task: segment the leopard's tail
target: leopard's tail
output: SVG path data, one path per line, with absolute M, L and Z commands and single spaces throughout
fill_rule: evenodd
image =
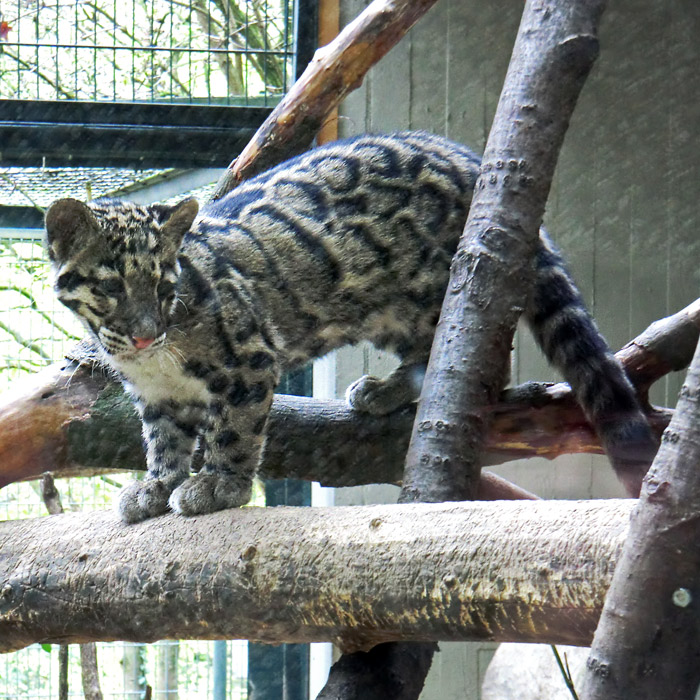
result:
M 643 478 L 658 449 L 658 442 L 649 425 L 640 401 L 624 370 L 598 329 L 569 273 L 561 256 L 547 235 L 542 230 L 537 254 L 535 290 L 527 313 L 527 317 L 535 337 L 549 360 L 561 372 L 572 388 L 588 419 L 594 427 L 618 477 L 630 495 L 635 497 L 639 495 Z

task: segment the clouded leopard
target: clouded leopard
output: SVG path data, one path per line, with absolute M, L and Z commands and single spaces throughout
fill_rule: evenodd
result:
M 130 484 L 122 493 L 119 509 L 125 522 L 136 522 L 172 509 L 188 516 L 246 504 L 261 450 L 274 389 L 282 372 L 341 346 L 366 339 L 397 354 L 402 364 L 386 379 L 361 378 L 349 391 L 349 403 L 358 410 L 384 414 L 417 398 L 416 371 L 426 363 L 449 274 L 450 262 L 466 219 L 480 162 L 466 147 L 424 132 L 406 132 L 380 136 L 361 136 L 311 150 L 251 180 L 199 211 L 193 198 L 176 205 L 138 205 L 104 198 L 85 204 L 73 199 L 57 200 L 46 214 L 47 243 L 59 299 L 82 319 L 106 363 L 119 373 L 142 418 L 148 465 L 147 479 Z M 628 490 L 636 493 L 655 444 L 631 386 L 597 330 L 553 245 L 542 231 L 537 256 L 536 286 L 526 315 L 547 356 L 568 378 Z M 204 444 L 204 466 L 190 478 L 191 457 L 199 440 Z

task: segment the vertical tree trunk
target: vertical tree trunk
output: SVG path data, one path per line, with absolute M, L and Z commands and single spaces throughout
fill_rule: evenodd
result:
M 99 682 L 99 675 L 97 661 L 96 647 L 94 643 L 87 643 L 80 646 L 82 684 L 85 700 L 103 700 Z M 42 477 L 41 484 L 42 498 L 49 513 L 53 515 L 60 514 L 64 512 L 60 496 L 50 472 L 45 472 Z M 68 698 L 68 666 L 69 660 L 68 645 L 61 645 L 59 652 L 59 696 Z
M 68 700 L 69 688 L 68 670 L 69 660 L 69 650 L 68 645 L 64 644 L 59 646 L 59 670 L 58 693 L 58 700 Z
M 639 502 L 632 516 L 630 529 L 608 593 L 589 658 L 581 696 L 582 700 L 658 700 L 693 700 L 700 683 L 700 627 L 698 620 L 700 605 L 700 461 L 700 347 L 699 345 L 679 397 L 675 415 L 664 433 L 660 450 L 646 478 Z
M 417 699 L 424 685 L 437 644 L 398 642 L 380 644 L 374 647 L 368 652 L 359 652 L 343 655 L 332 667 L 327 684 L 318 696 L 317 700 L 399 700 Z
M 80 646 L 81 669 L 83 693 L 85 700 L 103 700 L 103 695 L 100 687 L 96 647 L 95 643 L 87 643 Z
M 435 336 L 406 461 L 404 485 L 406 492 L 425 490 L 422 466 L 429 463 L 438 476 L 431 500 L 452 499 L 455 493 L 474 493 L 479 476 L 482 447 L 488 428 L 488 406 L 495 403 L 507 372 L 514 330 L 533 283 L 533 256 L 557 158 L 578 95 L 598 52 L 597 23 L 604 8 L 604 0 L 552 1 L 527 2 L 506 79 L 486 148 L 468 219 L 452 265 L 450 281 Z

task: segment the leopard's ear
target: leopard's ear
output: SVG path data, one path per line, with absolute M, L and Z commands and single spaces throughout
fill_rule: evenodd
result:
M 169 249 L 172 254 L 176 254 L 182 243 L 183 238 L 192 225 L 199 211 L 199 205 L 196 199 L 192 198 L 188 198 L 175 206 L 168 213 L 167 218 L 161 229 L 161 243 Z
M 55 263 L 65 261 L 78 246 L 85 245 L 90 237 L 99 231 L 99 225 L 95 217 L 86 204 L 70 197 L 58 200 L 51 205 L 46 214 L 45 220 L 46 236 L 46 246 L 50 260 Z

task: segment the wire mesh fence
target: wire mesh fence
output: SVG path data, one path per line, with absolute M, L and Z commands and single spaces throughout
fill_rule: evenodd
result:
M 260 105 L 273 104 L 286 90 L 294 75 L 294 0 L 71 0 L 46 4 L 43 0 L 17 0 L 2 3 L 0 15 L 0 99 L 50 100 L 134 101 L 177 103 Z
M 54 360 L 59 358 L 71 343 L 75 344 L 83 334 L 78 322 L 57 303 L 48 282 L 48 269 L 43 251 L 40 231 L 15 229 L 0 232 L 0 390 L 6 390 L 12 382 L 29 373 L 34 372 Z
M 247 642 L 223 642 L 225 674 L 224 694 L 214 693 L 216 642 L 178 641 L 163 641 L 156 644 L 144 645 L 119 642 L 97 644 L 97 654 L 100 686 L 105 700 L 139 700 L 145 696 L 147 686 L 151 688 L 151 699 L 156 700 L 211 700 L 218 695 L 221 700 L 247 700 Z M 25 650 L 0 658 L 0 699 L 5 700 L 46 700 L 58 697 L 58 645 L 34 645 Z M 83 698 L 79 647 L 73 644 L 69 648 L 68 698 Z

